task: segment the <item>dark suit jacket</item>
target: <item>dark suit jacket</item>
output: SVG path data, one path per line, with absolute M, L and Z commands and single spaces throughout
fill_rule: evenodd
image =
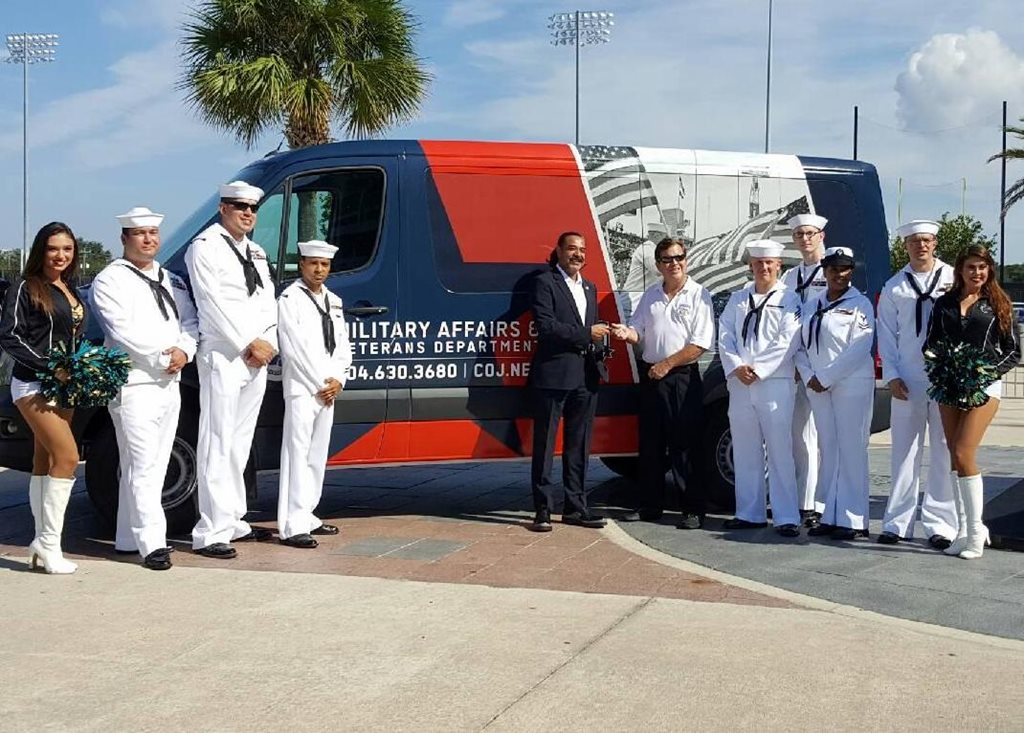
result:
M 592 346 L 590 329 L 597 321 L 597 292 L 594 284 L 584 278 L 583 282 L 586 298 L 586 318 L 581 322 L 575 301 L 560 271 L 553 265 L 549 270 L 539 273 L 534 281 L 530 301 L 537 335 L 537 343 L 531 366 L 529 382 L 534 388 L 568 390 L 585 386 L 596 391 L 599 381 L 599 349 Z

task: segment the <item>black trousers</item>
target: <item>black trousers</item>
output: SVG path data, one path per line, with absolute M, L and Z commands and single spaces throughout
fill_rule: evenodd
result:
M 639 418 L 640 508 L 650 511 L 662 511 L 664 503 L 666 456 L 674 487 L 682 498 L 682 513 L 704 515 L 706 489 L 698 474 L 693 455 L 699 445 L 703 419 L 702 412 L 703 396 L 702 383 L 698 367 L 694 364 L 678 367 L 659 380 L 650 379 L 647 375 L 649 365 L 640 363 L 640 407 Z
M 572 390 L 533 389 L 534 401 L 533 444 L 531 470 L 532 492 L 535 510 L 555 511 L 556 491 L 550 480 L 555 442 L 560 419 L 564 417 L 564 429 L 562 463 L 562 483 L 564 495 L 564 513 L 578 512 L 588 514 L 585 476 L 589 453 L 593 423 L 597 405 L 597 392 L 583 386 Z

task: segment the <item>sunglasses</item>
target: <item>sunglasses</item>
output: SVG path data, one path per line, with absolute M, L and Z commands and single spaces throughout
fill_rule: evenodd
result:
M 244 211 L 249 210 L 253 213 L 258 212 L 259 205 L 240 201 L 225 201 L 226 204 L 237 211 Z
M 657 258 L 657 261 L 662 264 L 681 263 L 685 260 L 685 255 L 674 255 L 670 256 L 661 256 Z

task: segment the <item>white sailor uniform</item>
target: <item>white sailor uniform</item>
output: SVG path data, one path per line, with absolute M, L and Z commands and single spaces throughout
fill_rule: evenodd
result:
M 213 223 L 192 242 L 185 257 L 199 316 L 200 341 L 196 360 L 200 383 L 200 410 L 198 444 L 200 518 L 193 531 L 193 548 L 200 549 L 218 543 L 226 543 L 249 534 L 251 527 L 243 520 L 247 507 L 243 473 L 248 460 L 257 420 L 266 386 L 267 369 L 248 367 L 243 358 L 244 349 L 255 339 L 262 339 L 277 350 L 277 308 L 273 282 L 264 250 L 246 237 L 237 243 L 219 223 Z
M 806 385 L 801 381 L 797 386 L 793 422 L 793 453 L 802 510 L 822 512 L 822 497 L 815 495 L 818 483 L 819 459 L 818 438 Z M 802 304 L 812 301 L 828 288 L 820 262 L 812 265 L 800 264 L 787 270 L 782 277 L 783 282 L 799 296 Z
M 890 424 L 892 441 L 891 464 L 892 487 L 883 522 L 883 530 L 908 539 L 913 536 L 926 429 L 930 443 L 929 469 L 921 505 L 921 520 L 927 537 L 938 535 L 951 539 L 957 535 L 957 521 L 950 470 L 950 460 L 937 402 L 927 397 L 928 381 L 921 347 L 926 339 L 933 301 L 952 287 L 954 276 L 953 268 L 937 260 L 928 273 L 916 273 L 909 264 L 885 283 L 878 304 L 877 336 L 884 383 L 899 378 L 907 385 L 907 400 L 892 399 Z
M 311 532 L 323 523 L 312 513 L 320 501 L 334 413 L 334 404 L 326 405 L 315 395 L 326 386 L 325 379 L 334 378 L 344 386 L 352 355 L 341 298 L 322 286 L 319 294 L 312 294 L 301 280 L 284 289 L 278 301 L 278 333 L 281 347 L 283 396 L 285 403 L 278 511 L 279 534 L 282 539 Z
M 874 366 L 871 352 L 874 332 L 874 316 L 871 301 L 852 285 L 844 295 L 830 303 L 824 292 L 803 307 L 801 322 L 802 347 L 797 354 L 797 367 L 805 385 L 815 376 L 827 390 L 821 393 L 807 390 L 817 430 L 820 457 L 818 494 L 824 502 L 822 524 L 866 531 L 869 519 L 869 481 L 867 447 L 873 410 Z
M 140 270 L 125 259 L 116 259 L 101 271 L 94 280 L 92 290 L 93 310 L 105 335 L 105 345 L 123 350 L 132 359 L 128 380 L 108 407 L 115 431 L 120 457 L 119 499 L 115 547 L 119 551 L 137 551 L 144 557 L 166 546 L 166 521 L 161 502 L 161 496 L 178 423 L 180 407 L 179 373 L 167 374 L 170 358 L 164 351 L 173 347 L 180 348 L 191 361 L 196 354 L 198 331 L 197 314 L 183 279 L 153 263 L 148 270 Z
M 792 455 L 792 416 L 796 389 L 793 360 L 799 333 L 800 303 L 795 293 L 779 282 L 765 295 L 756 294 L 753 283 L 732 294 L 720 317 L 718 348 L 729 392 L 729 415 L 735 472 L 736 518 L 759 524 L 766 521 L 765 451 L 774 525 L 800 524 L 798 493 Z M 746 386 L 732 373 L 743 364 L 752 367 L 760 379 Z

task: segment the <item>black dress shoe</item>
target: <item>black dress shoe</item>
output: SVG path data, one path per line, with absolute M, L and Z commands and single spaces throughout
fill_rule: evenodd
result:
M 152 552 L 144 558 L 143 563 L 144 567 L 154 570 L 166 570 L 172 567 L 169 548 L 161 548 Z
M 220 559 L 230 559 L 236 557 L 237 551 L 227 543 L 215 543 L 208 546 L 201 548 L 195 550 L 195 553 L 208 557 Z
M 816 526 L 808 529 L 808 536 L 824 536 L 831 535 L 834 529 L 836 529 L 834 525 L 827 524 L 819 522 Z
M 819 525 L 821 516 L 816 510 L 801 510 L 800 515 L 803 526 L 809 529 Z
M 724 529 L 731 530 L 736 530 L 759 529 L 768 527 L 767 522 L 752 522 L 736 517 L 725 521 L 723 524 Z
M 244 542 L 248 541 L 259 542 L 270 540 L 273 536 L 273 532 L 269 529 L 258 527 L 252 527 L 249 533 L 233 540 L 235 542 Z
M 280 538 L 280 543 L 292 547 L 310 549 L 318 547 L 318 541 L 309 534 L 303 533 L 284 538 Z
M 590 514 L 583 514 L 578 512 L 574 512 L 569 514 L 563 514 L 561 523 L 589 528 L 595 528 L 597 529 L 606 527 L 606 520 L 602 517 Z
M 902 538 L 896 533 L 889 531 L 884 531 L 877 537 L 877 543 L 887 545 L 894 545 L 899 543 Z
M 629 511 L 617 517 L 617 520 L 623 522 L 636 522 L 640 521 L 641 517 L 639 511 Z
M 859 537 L 869 537 L 868 529 L 859 530 L 850 528 L 836 526 L 829 535 L 831 539 L 839 541 L 847 541 L 856 539 Z
M 543 509 L 536 512 L 533 522 L 528 527 L 529 531 L 540 532 L 548 532 L 552 531 L 552 526 L 550 516 L 550 511 Z
M 795 524 L 784 524 L 776 527 L 776 532 L 783 537 L 789 537 L 791 538 L 800 536 L 800 527 Z
M 315 535 L 320 535 L 331 536 L 339 534 L 340 530 L 337 526 L 327 524 L 323 524 L 312 531 L 308 534 Z
M 953 543 L 950 539 L 938 534 L 935 534 L 928 538 L 928 544 L 933 548 L 939 550 L 945 550 Z
M 697 514 L 689 513 L 683 513 L 675 526 L 677 529 L 690 530 L 700 529 L 703 525 L 703 518 Z

